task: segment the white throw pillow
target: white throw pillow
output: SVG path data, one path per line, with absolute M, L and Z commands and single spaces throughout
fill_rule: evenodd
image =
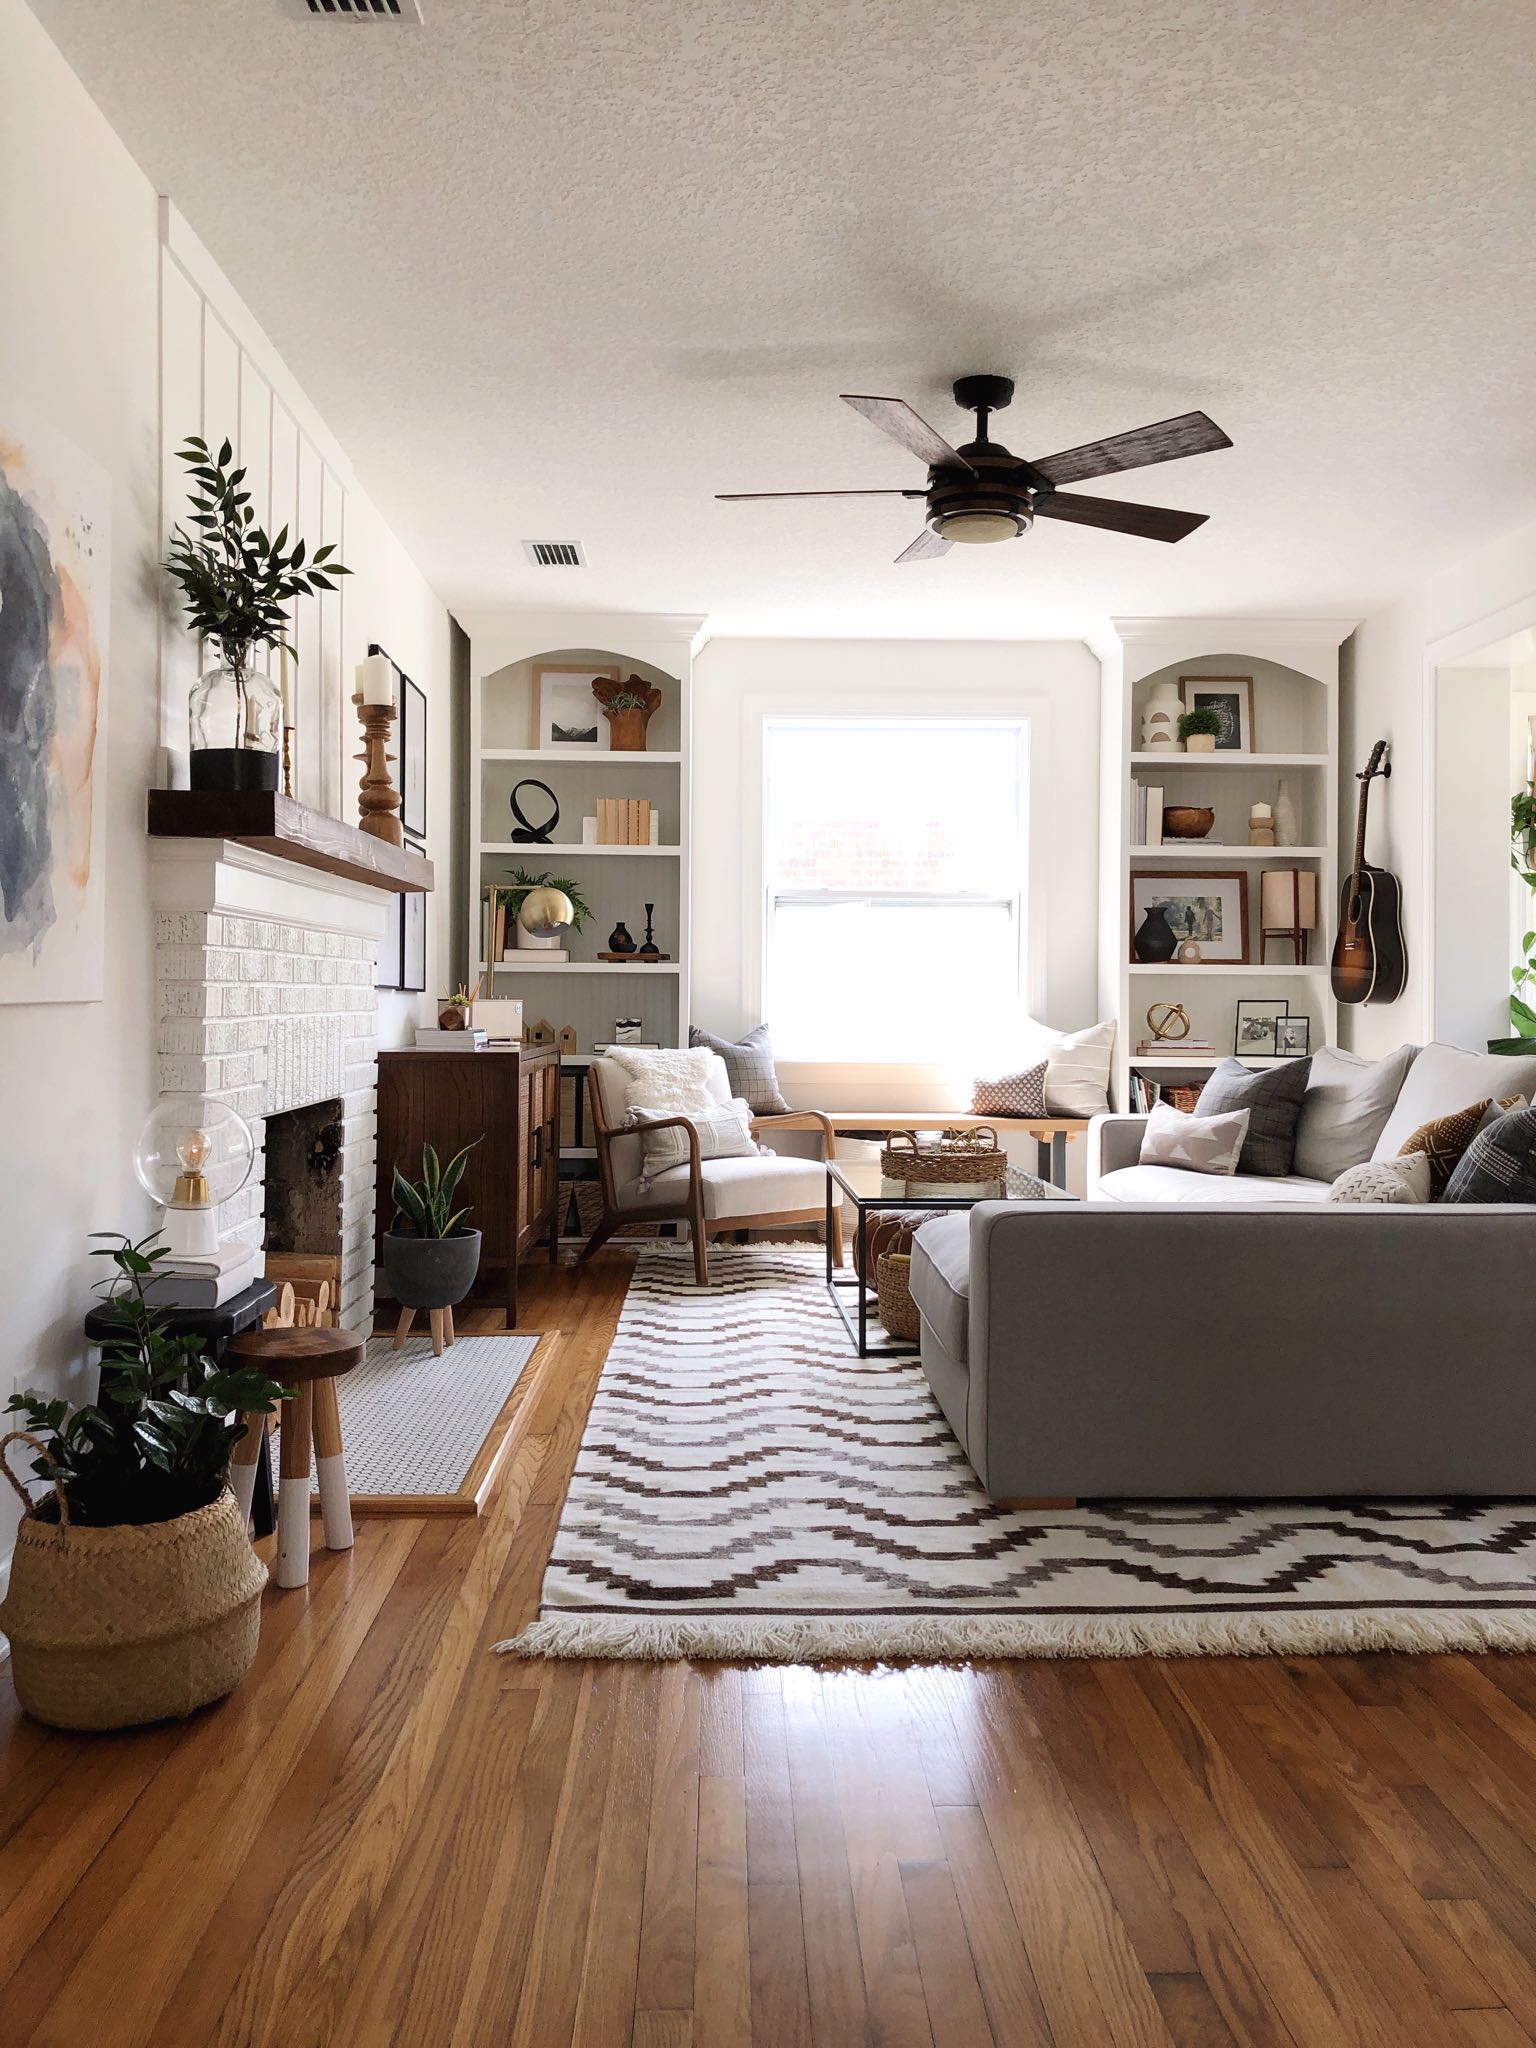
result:
M 717 1053 L 709 1049 L 636 1049 L 612 1044 L 603 1056 L 626 1075 L 629 1121 L 636 1121 L 638 1112 L 660 1115 L 708 1115 L 728 1098 L 724 1066 Z
M 1431 1163 L 1427 1154 L 1415 1153 L 1388 1160 L 1370 1161 L 1349 1167 L 1333 1183 L 1326 1198 L 1330 1203 L 1421 1205 L 1429 1203 L 1431 1188 Z
M 1313 1054 L 1297 1127 L 1293 1171 L 1296 1175 L 1332 1183 L 1348 1168 L 1369 1160 L 1400 1095 L 1418 1048 L 1406 1044 L 1383 1059 L 1372 1061 L 1330 1045 Z
M 1088 1118 L 1108 1110 L 1108 1089 L 1116 1026 L 1112 1020 L 1061 1037 L 1049 1047 L 1046 1057 L 1045 1099 L 1048 1111 L 1055 1116 Z
M 744 1098 L 734 1098 L 725 1104 L 714 1102 L 707 1113 L 688 1114 L 688 1120 L 697 1134 L 701 1159 L 753 1155 L 761 1150 L 751 1132 L 751 1111 Z M 674 1167 L 689 1164 L 691 1157 L 688 1131 L 675 1125 L 659 1130 L 649 1127 L 662 1116 L 681 1112 L 652 1113 L 643 1111 L 632 1112 L 632 1125 L 641 1135 L 643 1147 L 642 1192 L 654 1177 Z
M 1536 1057 L 1478 1053 L 1434 1041 L 1422 1048 L 1410 1069 L 1392 1113 L 1382 1131 L 1371 1156 L 1376 1161 L 1397 1157 L 1403 1143 L 1423 1124 L 1453 1114 L 1478 1101 L 1496 1101 L 1517 1093 L 1536 1100 Z
M 1175 1167 L 1202 1174 L 1229 1176 L 1235 1174 L 1251 1116 L 1247 1109 L 1202 1117 L 1182 1112 L 1165 1103 L 1156 1103 L 1150 1111 L 1142 1137 L 1140 1163 Z

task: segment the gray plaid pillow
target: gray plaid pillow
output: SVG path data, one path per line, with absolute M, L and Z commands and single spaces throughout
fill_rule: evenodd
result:
M 1310 1069 L 1309 1058 L 1294 1059 L 1283 1066 L 1253 1071 L 1231 1057 L 1215 1069 L 1202 1090 L 1195 1112 L 1200 1118 L 1245 1109 L 1251 1114 L 1237 1169 L 1240 1174 L 1267 1177 L 1287 1176 L 1293 1172 L 1297 1129 Z
M 689 1027 L 690 1048 L 706 1048 L 718 1054 L 725 1061 L 732 1095 L 745 1099 L 752 1113 L 757 1116 L 789 1113 L 790 1107 L 779 1090 L 768 1026 L 764 1022 L 736 1042 L 725 1040 L 695 1026 Z
M 1480 1131 L 1456 1165 L 1441 1200 L 1447 1203 L 1536 1203 L 1536 1107 L 1503 1115 Z

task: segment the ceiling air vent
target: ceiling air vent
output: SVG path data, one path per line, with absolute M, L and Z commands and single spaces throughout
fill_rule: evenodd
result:
M 585 555 L 580 544 L 566 541 L 549 541 L 525 540 L 523 544 L 525 555 L 534 566 L 547 568 L 560 567 L 587 567 Z
M 421 0 L 282 0 L 283 11 L 306 20 L 338 19 L 422 24 Z

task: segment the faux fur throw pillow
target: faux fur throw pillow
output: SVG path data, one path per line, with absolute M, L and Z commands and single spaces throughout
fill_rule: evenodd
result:
M 717 1055 L 708 1050 L 638 1049 L 613 1045 L 603 1054 L 626 1074 L 630 1121 L 635 1121 L 640 1111 L 654 1116 L 708 1114 L 723 1105 L 711 1083 Z

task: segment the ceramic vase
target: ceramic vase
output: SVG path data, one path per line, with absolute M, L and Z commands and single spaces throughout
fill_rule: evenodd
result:
M 1273 812 L 1275 843 L 1279 846 L 1292 846 L 1298 844 L 1298 822 L 1296 810 L 1285 779 L 1280 779 Z
M 1162 963 L 1172 959 L 1178 943 L 1162 905 L 1156 904 L 1148 909 L 1134 937 L 1133 948 L 1137 961 L 1146 964 Z
M 1141 747 L 1143 751 L 1164 749 L 1175 752 L 1178 746 L 1177 725 L 1184 708 L 1177 683 L 1165 682 L 1153 686 L 1144 703 L 1141 731 Z

